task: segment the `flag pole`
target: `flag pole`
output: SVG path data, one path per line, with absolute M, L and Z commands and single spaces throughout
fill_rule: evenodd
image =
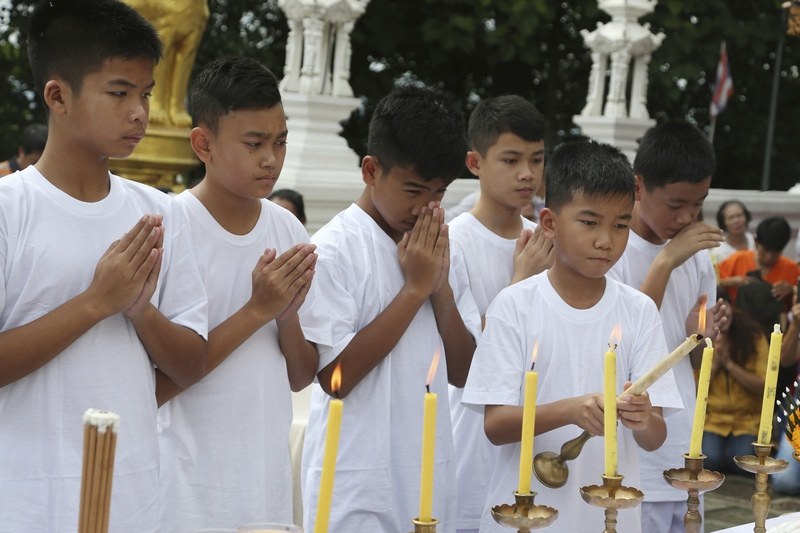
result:
M 778 92 L 783 50 L 788 18 L 788 9 L 792 3 L 787 2 L 783 4 L 782 8 L 779 38 L 776 49 L 769 113 L 762 171 L 761 190 L 764 191 L 769 190 L 770 184 L 771 160 Z

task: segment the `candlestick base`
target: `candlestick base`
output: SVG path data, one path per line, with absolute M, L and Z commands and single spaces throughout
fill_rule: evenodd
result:
M 684 453 L 685 467 L 666 470 L 662 473 L 666 481 L 674 488 L 688 492 L 687 511 L 684 517 L 685 533 L 697 533 L 701 532 L 702 518 L 699 512 L 700 501 L 698 496 L 702 492 L 715 490 L 723 483 L 725 476 L 719 472 L 708 470 L 703 467 L 705 455 L 694 458 Z
M 436 526 L 438 523 L 437 519 L 433 518 L 429 521 L 420 521 L 419 518 L 414 518 L 412 522 L 414 526 L 414 531 L 411 533 L 436 533 Z
M 632 508 L 638 506 L 644 497 L 643 492 L 636 488 L 623 486 L 622 482 L 623 476 L 608 476 L 602 475 L 603 484 L 586 486 L 580 489 L 581 495 L 585 501 L 591 505 L 605 508 L 605 527 L 602 533 L 616 533 L 617 518 L 618 510 Z
M 554 508 L 547 506 L 534 504 L 535 492 L 527 494 L 520 494 L 514 491 L 515 505 L 504 504 L 492 507 L 491 512 L 492 516 L 497 523 L 505 527 L 516 530 L 520 533 L 527 533 L 532 530 L 544 528 L 555 522 L 559 512 Z
M 742 469 L 755 474 L 755 491 L 750 499 L 755 521 L 754 533 L 766 533 L 765 521 L 771 504 L 771 498 L 767 491 L 767 485 L 768 475 L 784 470 L 789 466 L 787 461 L 769 457 L 773 444 L 753 443 L 756 455 L 738 456 L 734 457 L 735 463 Z

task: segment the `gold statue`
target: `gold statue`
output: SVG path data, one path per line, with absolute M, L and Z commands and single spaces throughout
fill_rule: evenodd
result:
M 206 0 L 123 0 L 153 24 L 164 45 L 164 56 L 154 70 L 155 85 L 150 102 L 150 118 L 146 136 L 130 158 L 112 161 L 112 169 L 124 177 L 158 186 L 176 189 L 175 177 L 199 165 L 189 143 L 190 118 L 186 110 L 186 96 L 189 80 L 196 56 L 210 13 Z
M 189 127 L 192 122 L 185 109 L 185 100 L 190 76 L 198 48 L 210 14 L 206 0 L 125 0 L 154 25 L 164 45 L 164 57 L 156 67 L 154 75 L 156 82 L 151 99 L 150 123 L 154 125 L 173 125 L 181 127 Z

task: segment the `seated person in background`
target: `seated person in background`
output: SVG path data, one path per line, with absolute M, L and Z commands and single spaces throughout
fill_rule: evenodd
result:
M 306 224 L 306 218 L 304 206 L 304 200 L 302 194 L 292 189 L 285 188 L 276 190 L 271 194 L 269 195 L 268 200 L 288 210 L 304 225 Z
M 736 473 L 741 471 L 733 462 L 733 456 L 752 454 L 752 444 L 757 437 L 768 352 L 768 345 L 760 326 L 742 311 L 729 305 L 724 306 L 727 319 L 721 323 L 720 332 L 714 341 L 715 346 L 702 446 L 703 453 L 707 455 L 705 467 L 711 470 Z
M 752 283 L 760 278 L 772 285 L 772 295 L 777 299 L 783 301 L 787 312 L 791 301 L 790 297 L 799 274 L 798 264 L 781 253 L 790 239 L 791 229 L 786 219 L 779 216 L 764 219 L 757 225 L 755 239 L 757 249 L 736 252 L 719 264 L 720 285 L 727 290 L 734 304 L 740 287 Z
M 0 177 L 4 176 L 23 169 L 37 162 L 41 156 L 47 140 L 48 129 L 46 125 L 42 124 L 31 124 L 24 129 L 19 142 L 18 153 L 14 156 L 0 164 Z
M 752 219 L 751 213 L 741 201 L 735 200 L 729 200 L 721 203 L 716 216 L 718 225 L 725 233 L 723 243 L 716 249 L 711 252 L 717 264 L 739 251 L 748 250 L 755 250 L 755 239 L 747 227 Z

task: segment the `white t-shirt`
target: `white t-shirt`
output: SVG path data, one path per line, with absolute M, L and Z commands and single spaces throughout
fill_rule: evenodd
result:
M 429 300 L 420 309 L 396 346 L 345 398 L 329 530 L 350 533 L 400 532 L 412 529 L 412 519 L 418 516 L 423 400 L 428 370 L 434 353 L 444 349 Z M 320 370 L 330 364 L 361 329 L 371 323 L 393 300 L 404 284 L 404 277 L 397 256 L 397 246 L 363 210 L 354 204 L 339 214 L 312 237 L 318 252 L 315 280 L 318 292 L 317 304 L 301 319 L 306 337 L 319 345 Z M 455 469 L 447 390 L 447 364 L 442 351 L 439 367 L 430 389 L 438 395 L 435 459 L 433 515 L 440 520 L 438 531 L 452 533 L 455 529 L 456 510 Z M 303 457 L 303 483 L 304 529 L 313 532 L 326 427 L 329 397 L 314 383 Z M 465 323 L 476 338 L 480 333 L 480 320 L 471 294 L 453 273 L 459 266 L 455 257 L 451 263 L 451 285 Z
M 290 389 L 285 360 L 280 348 L 276 323 L 271 321 L 257 331 L 202 380 L 178 395 L 159 409 L 161 461 L 161 533 L 182 533 L 208 527 L 233 527 L 249 523 L 292 523 L 292 481 L 288 437 L 292 416 Z M 176 197 L 176 203 L 182 207 L 190 224 L 192 243 L 209 300 L 209 329 L 213 330 L 248 302 L 252 291 L 252 271 L 265 248 L 276 248 L 278 255 L 300 242 L 308 242 L 308 235 L 300 222 L 290 212 L 267 200 L 261 201 L 261 214 L 254 228 L 247 235 L 233 235 L 221 227 L 193 193 L 186 191 Z
M 47 364 L 0 390 L 0 532 L 75 532 L 78 522 L 83 445 L 82 416 L 87 408 L 107 409 L 121 416 L 116 449 L 110 523 L 111 532 L 155 532 L 158 528 L 158 452 L 154 368 L 130 321 L 120 313 L 98 323 Z M 110 175 L 110 193 L 101 201 L 90 203 L 79 201 L 52 185 L 32 166 L 0 181 L 0 270 L 5 274 L 0 285 L 0 331 L 10 330 L 39 318 L 85 290 L 91 282 L 97 262 L 104 252 L 145 214 L 164 214 L 164 255 L 158 285 L 152 301 L 166 317 L 205 336 L 207 332 L 206 299 L 188 237 L 186 222 L 169 197 L 154 188 Z
M 739 251 L 741 251 L 731 246 L 728 242 L 723 241 L 719 247 L 710 250 L 712 259 L 717 265 L 734 253 Z M 748 250 L 755 250 L 755 241 L 753 236 L 748 230 L 745 235 Z
M 485 436 L 482 413 L 466 408 L 461 402 L 464 389 L 450 386 L 450 405 L 458 483 L 458 498 L 457 529 L 477 529 L 498 450 Z M 508 239 L 500 236 L 489 229 L 470 213 L 462 213 L 450 223 L 449 231 L 452 253 L 462 257 L 468 274 L 469 286 L 476 303 L 478 311 L 482 317 L 496 295 L 511 282 L 514 270 L 513 257 L 517 239 Z M 523 228 L 534 230 L 537 224 L 521 216 Z
M 696 385 L 690 359 L 687 355 L 673 369 L 685 408 L 667 419 L 668 433 L 667 439 L 660 449 L 650 452 L 641 451 L 642 465 L 642 489 L 645 493 L 645 501 L 653 502 L 686 500 L 681 493 L 670 487 L 663 478 L 663 470 L 683 466 L 682 455 L 688 452 L 696 398 Z M 716 279 L 709 253 L 704 251 L 694 255 L 671 273 L 660 309 L 667 345 L 671 351 L 687 338 L 686 319 L 700 296 L 704 294 L 708 295 L 708 307 L 712 307 L 716 299 Z M 622 257 L 611 270 L 609 276 L 635 288 L 640 288 L 651 265 L 663 246 L 649 243 L 631 230 L 627 247 Z
M 622 392 L 625 381 L 635 381 L 666 355 L 666 346 L 657 309 L 651 300 L 637 291 L 608 279 L 602 299 L 590 309 L 574 309 L 564 302 L 550 283 L 547 271 L 506 288 L 497 296 L 487 312 L 485 329 L 479 341 L 465 389 L 463 402 L 481 408 L 486 405 L 523 405 L 524 374 L 530 369 L 533 347 L 538 343 L 538 354 L 535 369 L 538 373 L 537 405 L 542 405 L 566 398 L 603 391 L 604 357 L 612 330 L 619 325 L 623 336 L 617 347 L 617 391 Z M 603 509 L 586 504 L 580 496 L 579 487 L 602 483 L 604 456 L 604 438 L 593 438 L 588 441 L 579 457 L 569 463 L 569 475 L 565 486 L 558 489 L 546 489 L 533 476 L 532 491 L 538 492 L 536 503 L 556 507 L 559 512 L 558 519 L 548 528 L 542 530 L 570 532 L 591 530 L 587 523 L 603 527 Z M 508 530 L 496 523 L 489 512 L 492 506 L 514 502 L 513 494 L 518 484 L 520 444 L 499 445 L 499 455 L 491 480 L 487 500 L 482 507 L 480 533 L 504 533 Z M 624 485 L 639 487 L 639 460 L 632 432 L 618 424 L 619 473 L 624 476 Z M 535 436 L 534 453 L 546 451 L 558 452 L 564 443 L 582 433 L 578 426 L 569 425 Z M 668 372 L 647 390 L 654 406 L 680 408 L 681 404 L 672 374 Z M 641 531 L 639 507 L 619 513 L 618 532 L 628 533 Z

